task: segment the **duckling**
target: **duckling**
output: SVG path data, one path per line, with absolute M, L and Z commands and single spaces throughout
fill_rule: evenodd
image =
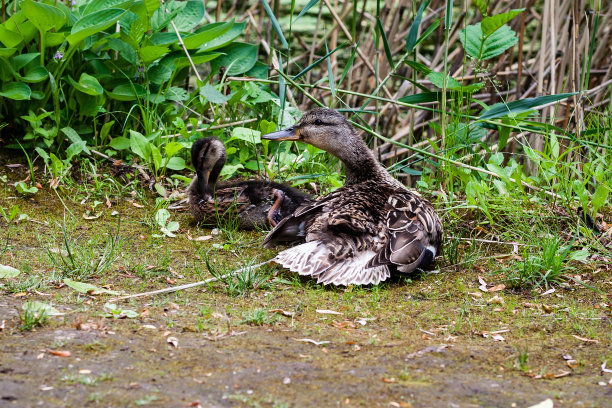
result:
M 226 161 L 226 151 L 222 140 L 210 137 L 197 140 L 191 147 L 191 159 L 196 172 L 196 176 L 189 188 L 189 195 L 190 209 L 195 220 L 206 225 L 217 225 L 220 220 L 236 216 L 240 229 L 268 228 L 277 224 L 301 205 L 309 201 L 308 196 L 298 190 L 276 182 L 256 180 L 239 181 L 226 183 L 217 183 L 218 177 Z
M 301 206 L 291 215 L 281 221 L 264 239 L 263 244 L 267 248 L 277 243 L 300 242 L 297 246 L 283 250 L 273 260 L 297 274 L 315 277 L 319 283 L 339 285 L 360 284 L 376 284 L 387 279 L 395 272 L 409 273 L 430 264 L 441 251 L 442 223 L 431 204 L 415 192 L 409 190 L 387 172 L 347 120 L 335 110 L 316 108 L 304 114 L 299 123 L 292 127 L 262 136 L 262 139 L 303 141 L 328 152 L 342 160 L 347 178 L 344 185 L 321 199 Z

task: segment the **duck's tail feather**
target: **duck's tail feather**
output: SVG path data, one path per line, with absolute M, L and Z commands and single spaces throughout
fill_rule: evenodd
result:
M 312 241 L 284 250 L 273 259 L 286 268 L 303 276 L 310 276 L 317 279 L 318 283 L 338 285 L 346 285 L 353 284 L 358 285 L 377 284 L 389 278 L 390 274 L 389 268 L 385 265 L 373 267 L 367 267 L 368 262 L 375 254 L 371 251 L 360 252 L 356 257 L 341 259 L 330 258 L 330 253 L 326 246 L 319 241 Z

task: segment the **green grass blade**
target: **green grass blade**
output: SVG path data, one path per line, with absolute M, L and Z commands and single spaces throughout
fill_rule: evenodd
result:
M 359 40 L 354 46 L 350 57 L 349 60 L 348 60 L 338 84 L 341 84 L 344 80 L 350 69 L 355 59 L 357 54 L 357 50 L 359 46 Z
M 262 0 L 262 3 L 266 12 L 272 23 L 273 27 L 278 35 L 281 42 L 284 48 L 288 50 L 289 46 L 286 40 L 278 22 L 278 21 L 274 15 L 268 4 L 266 0 Z
M 293 79 L 296 80 L 318 65 L 322 62 L 326 60 L 327 58 L 338 50 L 345 47 L 348 43 L 343 43 L 337 47 L 333 50 L 328 52 L 322 57 L 317 60 L 294 76 Z
M 380 18 L 377 18 L 377 22 L 378 30 L 382 39 L 385 53 L 387 59 L 390 67 L 393 68 L 394 66 L 392 55 L 384 29 Z
M 406 40 L 406 48 L 409 53 L 413 51 L 416 45 L 417 41 L 417 37 L 420 24 L 422 19 L 422 15 L 424 10 L 429 4 L 431 0 L 424 0 L 421 4 L 417 12 L 417 14 L 409 30 Z
M 327 57 L 328 79 L 332 95 L 335 99 L 336 94 L 335 83 L 333 73 L 331 61 L 330 57 L 329 56 Z M 328 55 L 330 54 L 328 50 L 327 41 L 325 43 L 325 48 Z
M 318 0 L 310 0 L 306 6 L 304 8 L 293 21 L 294 22 L 295 22 L 300 18 L 307 12 L 315 5 L 320 1 Z

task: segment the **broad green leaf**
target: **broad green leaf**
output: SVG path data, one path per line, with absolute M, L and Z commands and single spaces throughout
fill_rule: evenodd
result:
M 593 207 L 595 213 L 597 213 L 600 208 L 604 205 L 607 199 L 610 192 L 610 187 L 603 183 L 599 184 L 595 192 L 592 196 L 592 201 L 591 203 Z
M 106 92 L 108 96 L 112 99 L 123 101 L 133 101 L 146 96 L 146 89 L 142 85 L 138 84 L 123 84 L 114 88 L 112 92 Z
M 190 97 L 188 92 L 184 89 L 179 87 L 174 86 L 169 88 L 165 94 L 166 101 L 167 100 L 180 102 L 178 101 L 184 101 L 189 99 Z
M 151 19 L 151 24 L 154 31 L 159 31 L 163 29 L 187 6 L 187 2 L 181 2 L 173 1 L 165 3 L 165 7 L 161 7 L 156 10 L 153 15 Z M 166 10 L 168 11 L 166 14 Z
M 149 145 L 151 152 L 151 156 L 155 169 L 160 169 L 162 164 L 162 156 L 160 151 L 158 147 L 153 144 L 149 144 Z
M 555 133 L 551 133 L 550 136 L 550 146 L 552 158 L 555 160 L 558 160 L 560 152 L 560 146 L 558 140 L 558 139 Z
M 282 44 L 285 49 L 289 48 L 289 46 L 276 17 L 270 8 L 269 4 L 268 4 L 267 0 L 261 0 L 261 1 L 274 29 L 278 36 Z
M 64 278 L 63 281 L 64 284 L 72 288 L 78 292 L 87 294 L 92 295 L 107 294 L 114 295 L 118 295 L 121 293 L 116 291 L 101 288 L 94 285 L 82 282 L 75 281 L 68 278 Z
M 41 2 L 35 2 L 31 0 L 26 0 L 20 3 L 21 9 L 27 18 L 37 27 L 40 32 L 46 32 L 52 29 L 57 31 L 67 23 L 66 15 L 58 8 Z
M 34 60 L 38 58 L 41 54 L 37 52 L 33 53 L 26 53 L 15 56 L 11 61 L 11 65 L 15 71 L 18 71 Z
M 159 8 L 161 4 L 159 0 L 144 0 L 144 4 L 146 9 L 149 16 L 152 16 L 155 11 Z
M 222 55 L 221 53 L 211 53 L 209 54 L 196 54 L 191 56 L 193 63 L 196 65 L 201 64 L 213 60 Z M 181 69 L 185 67 L 190 66 L 189 60 L 185 57 L 179 57 L 174 60 L 174 65 L 176 69 Z
M 10 266 L 0 264 L 0 278 L 12 278 L 17 276 L 21 273 L 20 270 L 14 268 Z
M 295 22 L 300 18 L 321 0 L 310 0 L 307 4 L 293 21 L 294 22 Z
M 193 30 L 204 18 L 206 11 L 204 7 L 204 2 L 200 0 L 193 1 L 187 1 L 183 10 L 174 18 L 174 22 L 178 30 L 182 32 L 187 32 Z
M 152 45 L 154 46 L 145 46 L 140 49 L 140 56 L 144 64 L 148 65 L 152 62 L 160 58 L 170 51 L 167 46 Z
M 157 224 L 161 227 L 165 227 L 170 216 L 170 214 L 168 210 L 162 208 L 157 211 L 155 215 L 155 219 Z
M 8 29 L 1 25 L 0 26 L 0 42 L 6 47 L 10 49 L 18 45 L 23 41 L 23 37 L 18 33 Z
M 130 139 L 126 138 L 127 137 L 119 136 L 121 137 L 116 137 L 111 140 L 109 144 L 109 146 L 116 150 L 124 150 L 130 147 Z
M 481 25 L 483 36 L 487 37 L 500 28 L 505 24 L 525 10 L 524 8 L 520 9 L 514 9 L 504 13 L 486 17 L 482 19 Z
M 150 142 L 140 133 L 134 130 L 130 130 L 130 144 L 131 150 L 141 158 L 146 161 L 150 161 L 151 153 Z
M 45 67 L 41 66 L 37 66 L 27 70 L 24 76 L 20 77 L 22 81 L 30 83 L 36 83 L 41 82 L 49 77 L 49 73 Z
M 173 32 L 160 32 L 158 33 L 154 33 L 149 39 L 150 42 L 154 45 L 168 45 L 173 44 L 177 42 L 177 37 L 175 33 Z
M 252 143 L 257 144 L 261 143 L 261 132 L 256 130 L 243 127 L 235 127 L 232 132 L 232 136 L 229 141 L 237 139 L 246 141 Z
M 187 36 L 183 38 L 183 42 L 187 49 L 194 49 L 200 47 L 205 44 L 210 42 L 215 39 L 223 35 L 231 29 L 234 24 L 234 20 L 228 22 L 219 24 L 209 24 L 203 27 L 204 28 L 195 33 Z M 176 41 L 176 35 L 174 35 L 174 41 Z
M 0 48 L 0 57 L 9 57 L 13 55 L 17 50 L 16 48 Z
M 183 158 L 182 157 L 174 156 L 169 159 L 166 166 L 169 169 L 177 171 L 183 170 L 186 168 L 186 164 Z
M 108 41 L 108 47 L 113 50 L 119 52 L 119 55 L 128 62 L 136 67 L 138 64 L 138 56 L 136 50 L 129 43 L 122 40 L 114 38 L 110 38 Z
M 235 39 L 242 34 L 246 26 L 246 22 L 242 22 L 233 24 L 230 29 L 229 29 L 223 34 L 214 39 L 202 44 L 198 50 L 200 52 L 211 51 L 225 46 L 231 43 Z M 226 23 L 212 23 L 202 28 L 208 30 L 217 25 L 228 24 Z M 201 30 L 195 31 L 200 32 Z
M 169 142 L 171 143 L 167 143 L 164 147 L 167 157 L 173 157 L 176 153 L 184 148 L 184 147 L 181 143 L 177 142 Z
M 509 26 L 504 25 L 489 36 L 485 37 L 481 28 L 481 22 L 474 25 L 470 25 L 461 31 L 459 36 L 462 44 L 466 52 L 470 57 L 481 60 L 486 60 L 498 56 L 511 47 L 515 45 L 518 41 L 516 34 Z
M 86 38 L 107 29 L 118 21 L 126 11 L 121 9 L 113 8 L 95 12 L 84 17 L 77 21 L 72 27 L 71 34 L 67 37 L 67 41 L 73 46 L 79 43 Z
M 481 115 L 479 119 L 491 119 L 500 118 L 512 114 L 516 114 L 530 110 L 537 107 L 562 100 L 576 94 L 577 93 L 562 93 L 564 94 L 547 95 L 510 102 L 506 104 L 502 103 L 498 103 L 493 105 Z
M 572 251 L 569 255 L 569 259 L 572 260 L 584 262 L 587 260 L 590 254 L 587 250 L 578 250 L 576 251 Z
M 236 42 L 220 50 L 226 54 L 212 60 L 211 65 L 213 73 L 218 73 L 221 67 L 225 67 L 228 76 L 244 74 L 254 66 L 257 59 L 257 45 L 237 42 Z
M 409 30 L 408 34 L 406 38 L 406 49 L 408 53 L 411 53 L 414 49 L 416 45 L 417 41 L 417 37 L 422 18 L 423 11 L 429 4 L 431 0 L 423 0 L 421 3 L 416 16 Z
M 113 8 L 119 8 L 126 9 L 135 1 L 131 0 L 98 0 L 94 1 L 87 1 L 86 6 L 82 10 L 82 15 L 85 16 L 93 13 L 98 11 L 105 10 Z
M 10 99 L 17 100 L 29 100 L 31 95 L 31 89 L 27 84 L 18 82 L 8 82 L 3 85 L 0 95 Z
M 90 95 L 94 96 L 101 95 L 104 91 L 102 87 L 96 78 L 86 73 L 82 73 L 78 83 L 72 79 L 69 75 L 66 77 L 68 82 L 79 91 L 84 93 Z
M 200 90 L 200 95 L 204 97 L 206 100 L 211 102 L 215 104 L 221 104 L 227 102 L 231 96 L 224 95 L 220 92 L 213 86 L 209 84 L 205 84 Z

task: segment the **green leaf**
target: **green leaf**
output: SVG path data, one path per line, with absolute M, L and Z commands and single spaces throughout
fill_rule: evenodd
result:
M 81 15 L 84 16 L 91 14 L 98 11 L 114 8 L 121 8 L 126 9 L 135 1 L 131 0 L 98 0 L 94 1 L 87 1 L 85 7 L 78 10 L 81 11 Z
M 165 96 L 166 100 L 177 101 L 184 101 L 189 99 L 189 94 L 185 89 L 178 87 L 170 87 L 165 94 Z
M 146 161 L 150 161 L 151 153 L 150 142 L 140 133 L 134 130 L 130 130 L 130 146 L 131 150 L 141 158 Z
M 321 63 L 338 50 L 345 47 L 347 43 L 343 43 L 331 51 L 327 52 L 325 55 L 318 59 L 298 73 L 298 74 L 293 77 L 293 80 L 296 80 Z M 267 67 L 266 65 L 266 69 L 267 71 Z
M 68 75 L 67 80 L 71 85 L 79 91 L 84 93 L 90 95 L 94 96 L 101 95 L 104 91 L 102 87 L 96 78 L 86 73 L 82 73 L 78 83 Z
M 522 113 L 537 107 L 562 100 L 576 94 L 577 93 L 562 93 L 564 94 L 547 95 L 531 98 L 527 98 L 520 100 L 510 102 L 506 104 L 502 103 L 498 103 L 493 105 L 481 115 L 479 119 L 494 119 L 503 117 L 512 114 Z
M 118 295 L 121 293 L 116 291 L 101 288 L 94 285 L 82 282 L 75 281 L 68 278 L 64 278 L 63 283 L 69 287 L 70 287 L 78 292 L 87 294 L 92 295 L 106 294 L 113 295 Z
M 131 146 L 130 141 L 131 140 L 125 137 L 121 136 L 120 137 L 116 137 L 111 140 L 109 144 L 110 147 L 116 150 L 124 150 L 130 147 Z
M 122 101 L 133 101 L 146 96 L 146 89 L 142 85 L 138 84 L 123 84 L 114 88 L 112 92 L 106 92 L 111 99 Z
M 17 32 L 8 29 L 1 25 L 0 26 L 0 41 L 3 45 L 9 49 L 18 45 L 23 41 L 22 35 Z M 5 56 L 4 54 L 0 56 Z
M 149 144 L 150 149 L 151 151 L 151 155 L 154 167 L 157 170 L 161 168 L 162 162 L 162 156 L 160 151 L 158 147 L 153 144 Z
M 80 136 L 73 128 L 69 127 L 65 127 L 60 130 L 68 137 L 68 139 L 74 144 L 82 144 L 82 151 L 84 151 L 88 154 L 91 154 L 89 150 L 86 146 L 86 142 L 82 140 Z
M 152 62 L 160 58 L 170 51 L 169 50 L 168 46 L 153 45 L 151 46 L 145 46 L 140 49 L 140 56 L 144 64 L 148 65 Z
M 483 16 L 487 16 L 487 10 L 489 2 L 489 0 L 472 0 L 472 5 L 479 9 L 482 15 Z
M 23 311 L 28 311 L 38 315 L 51 316 L 60 316 L 64 314 L 60 312 L 57 309 L 50 305 L 39 301 L 26 301 L 22 306 Z
M 555 161 L 558 160 L 560 152 L 560 146 L 558 140 L 558 139 L 555 133 L 551 133 L 550 136 L 550 145 L 551 153 L 552 157 Z
M 169 142 L 171 143 L 167 143 L 164 147 L 167 157 L 172 157 L 178 152 L 184 148 L 184 147 L 181 143 L 177 142 Z
M 377 24 L 378 32 L 383 41 L 383 45 L 386 57 L 390 67 L 393 68 L 394 66 L 392 55 L 388 42 L 386 34 L 383 26 L 382 21 L 379 16 L 379 18 L 377 18 Z
M 210 42 L 216 38 L 221 36 L 228 32 L 232 27 L 235 23 L 234 20 L 219 24 L 209 24 L 203 27 L 204 28 L 195 33 L 187 36 L 183 38 L 183 42 L 187 49 L 194 49 L 202 46 L 205 44 Z M 176 35 L 174 39 L 176 42 Z
M 201 64 L 213 60 L 222 55 L 221 53 L 211 53 L 209 54 L 196 54 L 191 56 L 193 63 L 196 65 Z M 181 69 L 185 67 L 190 66 L 189 60 L 185 57 L 179 57 L 174 59 L 174 65 L 176 69 Z
M 136 51 L 133 46 L 126 42 L 120 39 L 112 38 L 107 39 L 108 47 L 113 50 L 118 52 L 120 56 L 128 62 L 133 65 L 138 65 L 138 56 Z
M 408 103 L 415 104 L 419 103 L 440 102 L 442 99 L 442 92 L 423 92 L 425 93 L 420 93 L 412 95 L 408 95 L 401 98 L 397 101 L 404 103 Z M 452 93 L 447 92 L 447 99 L 452 99 Z
M 227 102 L 231 96 L 224 95 L 220 92 L 213 86 L 209 84 L 205 84 L 200 90 L 200 95 L 206 99 L 206 100 L 211 102 L 215 104 L 221 104 Z
M 183 158 L 175 156 L 170 158 L 165 166 L 169 169 L 177 171 L 183 170 L 186 168 L 186 164 Z
M 19 270 L 7 265 L 4 265 L 0 264 L 0 278 L 12 278 L 17 276 L 21 273 Z
M 174 22 L 176 26 L 179 31 L 184 32 L 190 31 L 196 27 L 204 18 L 206 11 L 204 7 L 204 2 L 199 0 L 194 1 L 187 1 L 185 6 L 183 10 L 174 18 Z
M 49 73 L 45 67 L 41 66 L 36 66 L 26 71 L 25 75 L 20 78 L 25 82 L 32 83 L 36 83 L 41 82 L 49 77 Z
M 218 73 L 220 68 L 225 67 L 227 75 L 239 75 L 249 70 L 254 66 L 257 59 L 257 45 L 244 43 L 236 42 L 220 50 L 226 54 L 218 57 L 211 62 L 212 72 L 214 73 Z
M 67 20 L 66 16 L 59 8 L 46 4 L 27 0 L 20 3 L 21 9 L 27 18 L 37 27 L 40 32 L 46 32 L 52 29 L 57 31 L 66 24 Z
M 422 15 L 424 10 L 429 4 L 431 0 L 425 0 L 421 2 L 421 3 L 416 16 L 409 30 L 408 34 L 406 38 L 406 49 L 408 53 L 411 53 L 414 49 L 416 45 L 417 41 L 417 37 L 420 24 L 422 19 Z
M 481 22 L 474 25 L 470 25 L 460 31 L 460 40 L 466 52 L 470 57 L 481 60 L 486 60 L 498 56 L 508 49 L 515 45 L 518 41 L 516 34 L 509 26 L 504 25 L 490 35 L 485 37 L 481 28 Z
M 288 50 L 289 46 L 280 26 L 274 14 L 270 8 L 268 4 L 267 0 L 261 0 L 262 3 L 267 14 L 271 21 L 272 25 L 278 36 L 284 48 Z
M 36 52 L 34 53 L 25 53 L 18 55 L 13 58 L 12 57 L 11 64 L 12 68 L 16 71 L 18 71 L 40 56 L 40 53 Z
M 231 28 L 229 29 L 223 34 L 201 45 L 197 52 L 211 51 L 225 46 L 231 43 L 235 39 L 242 34 L 246 26 L 246 22 L 242 22 L 233 24 Z M 225 23 L 213 23 L 204 27 L 204 29 L 212 29 L 215 25 L 227 24 Z M 196 31 L 200 33 L 200 30 Z
M 115 8 L 111 8 L 95 12 L 84 17 L 77 21 L 72 28 L 71 33 L 67 38 L 67 41 L 73 46 L 79 43 L 86 38 L 102 31 L 108 28 L 117 22 L 126 12 L 125 10 Z
M 487 37 L 497 30 L 501 28 L 505 24 L 525 10 L 524 8 L 520 9 L 514 9 L 504 13 L 486 17 L 482 20 L 481 25 L 483 36 Z
M 294 23 L 306 13 L 315 5 L 320 1 L 318 0 L 310 0 L 307 4 L 293 21 Z
M 9 57 L 14 54 L 17 50 L 16 48 L 0 48 L 0 57 Z
M 29 100 L 31 95 L 31 91 L 30 87 L 26 84 L 18 82 L 8 82 L 3 85 L 0 95 L 10 99 L 17 100 Z
M 261 143 L 261 132 L 256 130 L 243 127 L 235 127 L 232 131 L 232 136 L 229 141 L 237 139 L 252 143 L 257 144 Z
M 144 4 L 147 11 L 147 16 L 152 16 L 155 11 L 159 8 L 161 4 L 159 0 L 144 0 Z
M 38 192 L 38 188 L 34 186 L 28 187 L 26 183 L 24 182 L 15 182 L 15 187 L 18 193 L 24 195 L 30 194 L 34 194 Z
M 595 213 L 597 213 L 600 208 L 604 205 L 607 199 L 610 192 L 610 187 L 604 184 L 599 184 L 595 192 L 592 196 L 592 201 L 591 203 L 593 207 Z

